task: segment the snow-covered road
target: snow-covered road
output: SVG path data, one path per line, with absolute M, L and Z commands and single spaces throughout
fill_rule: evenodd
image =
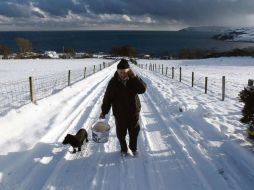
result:
M 134 71 L 145 80 L 148 86 L 146 94 L 140 96 L 142 107 L 140 119 L 141 129 L 139 136 L 138 143 L 139 156 L 135 157 L 129 156 L 121 159 L 119 152 L 120 148 L 116 137 L 114 119 L 111 111 L 106 119 L 112 128 L 108 142 L 104 144 L 96 144 L 90 139 L 89 143 L 82 147 L 82 151 L 75 154 L 69 153 L 72 149 L 61 144 L 67 133 L 75 134 L 79 128 L 86 128 L 91 135 L 91 127 L 98 119 L 103 96 L 108 82 L 116 70 L 115 64 L 48 98 L 39 101 L 37 105 L 28 105 L 21 108 L 16 112 L 12 111 L 0 120 L 1 128 L 0 151 L 0 189 L 6 190 L 62 189 L 113 190 L 118 189 L 125 190 L 166 190 L 170 189 L 179 190 L 191 189 L 196 190 L 230 189 L 253 190 L 254 178 L 254 156 L 252 152 L 240 144 L 247 143 L 244 139 L 234 138 L 237 132 L 228 135 L 231 129 L 241 126 L 238 121 L 240 109 L 238 103 L 230 99 L 220 103 L 216 97 L 203 94 L 202 90 L 197 88 L 194 89 L 160 74 L 134 67 Z

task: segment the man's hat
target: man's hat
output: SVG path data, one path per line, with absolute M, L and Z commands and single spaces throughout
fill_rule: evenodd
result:
M 130 68 L 130 67 L 127 60 L 125 59 L 120 59 L 122 60 L 118 63 L 117 68 L 118 69 L 126 69 Z

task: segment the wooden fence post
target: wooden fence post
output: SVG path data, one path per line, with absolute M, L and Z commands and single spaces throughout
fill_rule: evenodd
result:
M 100 71 L 102 68 L 100 63 L 100 65 Z
M 180 73 L 179 80 L 181 83 L 182 73 L 182 68 L 180 66 Z
M 167 66 L 166 69 L 166 75 L 167 77 L 168 68 Z
M 172 79 L 174 79 L 174 67 L 172 67 Z
M 225 76 L 223 76 L 222 79 L 222 101 L 226 100 L 225 99 Z
M 70 86 L 71 80 L 71 71 L 69 69 L 68 74 L 68 86 Z
M 86 78 L 86 68 L 85 66 L 84 73 L 84 78 Z
M 162 66 L 162 76 L 164 74 L 163 69 L 163 63 Z
M 93 73 L 95 73 L 95 64 L 94 67 Z
M 33 79 L 30 75 L 29 80 L 30 94 L 31 102 L 35 104 L 36 104 L 36 101 L 34 87 Z
M 205 94 L 207 94 L 207 90 L 208 82 L 208 77 L 205 77 Z
M 192 72 L 192 88 L 194 85 L 194 72 Z

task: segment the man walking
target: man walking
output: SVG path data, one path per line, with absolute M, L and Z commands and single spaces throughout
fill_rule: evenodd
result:
M 137 155 L 137 142 L 138 134 L 140 129 L 139 122 L 139 115 L 141 108 L 140 100 L 139 99 L 138 94 L 143 94 L 146 90 L 146 85 L 142 79 L 140 78 L 131 70 L 127 60 L 126 59 L 122 59 L 117 66 L 117 70 L 112 78 L 108 84 L 104 97 L 103 102 L 101 107 L 102 111 L 99 118 L 105 118 L 105 116 L 109 111 L 112 105 L 113 114 L 115 118 L 116 130 L 117 137 L 119 141 L 121 148 L 121 154 L 126 156 L 128 149 L 127 144 L 125 139 L 128 131 L 129 137 L 129 149 L 132 151 L 133 155 Z

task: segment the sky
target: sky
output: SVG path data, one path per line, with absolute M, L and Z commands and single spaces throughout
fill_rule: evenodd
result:
M 254 20 L 254 0 L 0 0 L 0 31 L 13 30 L 177 30 L 191 26 L 221 26 L 240 27 L 253 26 Z

